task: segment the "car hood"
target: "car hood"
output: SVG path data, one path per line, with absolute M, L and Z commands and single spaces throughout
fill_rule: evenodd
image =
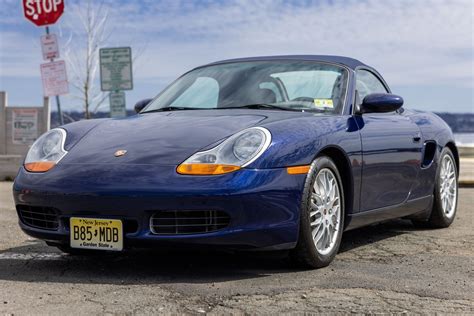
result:
M 64 127 L 68 132 L 68 137 L 79 139 L 68 149 L 69 153 L 64 158 L 62 163 L 100 163 L 111 164 L 124 163 L 147 164 L 176 165 L 182 162 L 196 152 L 213 144 L 243 129 L 254 126 L 268 118 L 266 114 L 256 113 L 235 112 L 229 113 L 225 111 L 191 111 L 184 111 L 153 113 L 138 115 L 124 119 L 116 119 L 102 120 L 86 132 L 77 127 L 73 128 Z M 127 150 L 126 154 L 121 157 L 115 157 L 114 153 L 118 150 Z M 82 138 L 78 137 L 77 133 L 83 133 Z

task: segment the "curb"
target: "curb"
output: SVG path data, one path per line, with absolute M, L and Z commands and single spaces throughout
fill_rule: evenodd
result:
M 462 181 L 459 181 L 458 183 L 459 187 L 464 188 L 474 187 L 474 181 L 466 180 Z

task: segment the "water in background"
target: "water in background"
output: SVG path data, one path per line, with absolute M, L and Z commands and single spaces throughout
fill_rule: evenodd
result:
M 454 134 L 457 145 L 460 146 L 460 145 L 465 146 L 474 147 L 474 133 L 456 133 Z

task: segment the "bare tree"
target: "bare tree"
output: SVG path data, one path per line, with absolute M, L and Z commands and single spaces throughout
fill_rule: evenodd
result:
M 104 102 L 107 98 L 107 94 L 101 91 L 98 83 L 99 67 L 99 50 L 107 41 L 111 33 L 108 27 L 108 10 L 104 5 L 103 1 L 95 1 L 87 0 L 74 5 L 69 8 L 72 18 L 66 26 L 66 32 L 60 31 L 61 35 L 66 33 L 67 40 L 64 46 L 63 54 L 66 61 L 70 83 L 74 91 L 71 92 L 71 97 L 81 102 L 84 110 L 86 119 L 91 118 L 91 112 L 95 112 Z

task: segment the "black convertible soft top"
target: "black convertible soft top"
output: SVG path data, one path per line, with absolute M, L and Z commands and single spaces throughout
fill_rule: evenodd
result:
M 241 58 L 225 60 L 220 61 L 211 63 L 205 66 L 227 63 L 236 62 L 259 61 L 265 61 L 288 60 L 297 60 L 318 61 L 323 62 L 340 64 L 352 69 L 356 69 L 358 67 L 363 66 L 367 67 L 368 66 L 358 60 L 348 57 L 341 56 L 323 55 L 283 55 L 279 56 L 267 56 L 253 57 Z

